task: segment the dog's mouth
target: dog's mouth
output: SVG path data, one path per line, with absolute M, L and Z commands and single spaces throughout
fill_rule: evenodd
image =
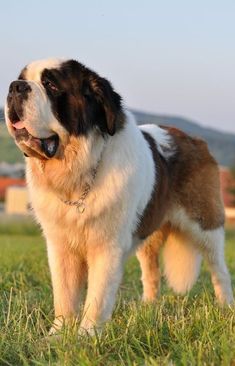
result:
M 13 130 L 14 136 L 16 141 L 22 149 L 26 156 L 28 156 L 31 150 L 35 151 L 36 153 L 40 155 L 44 154 L 46 158 L 50 158 L 54 157 L 57 151 L 59 144 L 59 138 L 57 134 L 53 134 L 49 137 L 45 138 L 36 137 L 29 133 L 27 129 L 25 121 L 21 120 L 18 115 L 15 109 L 12 109 L 10 117 L 11 123 Z M 24 147 L 26 148 L 27 152 L 24 151 Z
M 48 158 L 52 158 L 56 153 L 59 144 L 59 140 L 58 135 L 53 135 L 47 138 L 38 138 L 33 136 L 28 132 L 26 128 L 19 128 L 21 129 L 16 128 L 15 131 L 15 138 L 18 143 L 23 142 L 30 147 L 37 146 L 38 146 L 38 144 L 42 151 Z M 15 128 L 14 124 L 13 127 Z

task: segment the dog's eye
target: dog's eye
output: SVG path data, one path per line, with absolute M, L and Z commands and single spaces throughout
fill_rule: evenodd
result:
M 56 92 L 58 91 L 58 87 L 49 80 L 44 80 L 42 83 L 44 87 L 51 90 L 52 91 Z
M 91 98 L 91 93 L 88 92 L 86 93 L 87 92 L 83 93 L 83 96 L 86 98 L 84 99 L 90 100 Z

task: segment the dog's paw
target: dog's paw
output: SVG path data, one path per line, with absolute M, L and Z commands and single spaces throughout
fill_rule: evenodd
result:
M 91 337 L 95 336 L 96 333 L 94 327 L 88 328 L 87 329 L 80 327 L 78 331 L 78 336 L 91 336 Z
M 64 321 L 61 317 L 59 318 L 55 318 L 51 327 L 49 331 L 48 335 L 51 336 L 57 335 L 63 326 L 64 325 Z
M 232 289 L 230 286 L 226 286 L 222 287 L 216 284 L 214 287 L 216 298 L 219 305 L 223 307 L 227 305 L 229 306 L 233 306 L 234 304 L 234 299 Z
M 91 321 L 87 320 L 86 321 L 82 321 L 82 322 L 79 328 L 78 334 L 79 336 L 83 336 L 87 335 L 92 337 L 100 334 L 102 330 L 100 324 L 99 326 L 95 323 Z

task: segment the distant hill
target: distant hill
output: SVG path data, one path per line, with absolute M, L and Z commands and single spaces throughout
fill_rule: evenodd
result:
M 0 109 L 0 120 L 3 120 L 4 118 L 4 113 L 3 109 Z
M 132 111 L 136 118 L 138 124 L 145 124 L 150 123 L 177 127 L 193 136 L 201 137 L 207 141 L 211 152 L 219 163 L 220 165 L 229 166 L 235 165 L 235 134 L 221 132 L 217 130 L 209 128 L 206 128 L 197 123 L 191 121 L 187 119 L 178 117 L 163 115 L 151 114 L 133 110 Z M 23 161 L 23 157 L 20 151 L 18 150 L 13 141 L 8 134 L 4 125 L 4 123 L 0 123 L 0 161 L 5 161 L 10 163 Z M 0 120 L 4 121 L 3 110 L 0 109 Z
M 215 129 L 208 128 L 204 127 L 199 124 L 184 118 L 164 115 L 159 115 L 146 113 L 133 110 L 131 111 L 135 116 L 138 124 L 146 124 L 150 123 L 159 125 L 174 126 L 181 129 L 192 136 L 200 137 L 207 141 L 210 150 L 213 155 L 219 163 L 220 165 L 229 166 L 235 166 L 235 134 L 222 132 Z

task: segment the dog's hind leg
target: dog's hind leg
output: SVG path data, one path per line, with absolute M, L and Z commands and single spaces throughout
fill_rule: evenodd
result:
M 161 276 L 159 266 L 159 260 L 158 260 L 160 248 L 163 242 L 163 231 L 158 231 L 150 235 L 138 249 L 136 254 L 139 261 L 142 273 L 142 277 L 141 277 L 143 288 L 143 300 L 146 302 L 150 302 L 155 300 L 160 291 L 160 280 Z
M 224 230 L 223 226 L 215 229 L 207 230 L 203 230 L 198 223 L 184 219 L 186 224 L 181 225 L 181 230 L 174 229 L 168 238 L 163 253 L 163 258 L 165 265 L 165 274 L 169 284 L 177 293 L 184 293 L 190 290 L 199 275 L 201 257 L 202 255 L 209 267 L 216 297 L 220 304 L 228 304 L 232 303 L 233 299 L 230 276 L 225 262 L 224 253 Z
M 216 297 L 218 301 L 221 305 L 226 304 L 231 304 L 233 301 L 233 296 L 230 276 L 225 262 L 224 253 L 224 229 L 225 228 L 221 227 L 216 229 L 204 231 L 203 234 L 204 239 L 202 243 L 202 249 L 203 255 L 205 259 L 208 264 Z
M 189 291 L 197 280 L 200 271 L 201 259 L 201 255 L 200 250 L 195 243 L 195 239 L 193 233 L 191 233 L 181 230 L 172 227 L 164 247 L 163 252 L 164 273 L 168 284 L 175 292 L 179 294 L 183 294 Z

